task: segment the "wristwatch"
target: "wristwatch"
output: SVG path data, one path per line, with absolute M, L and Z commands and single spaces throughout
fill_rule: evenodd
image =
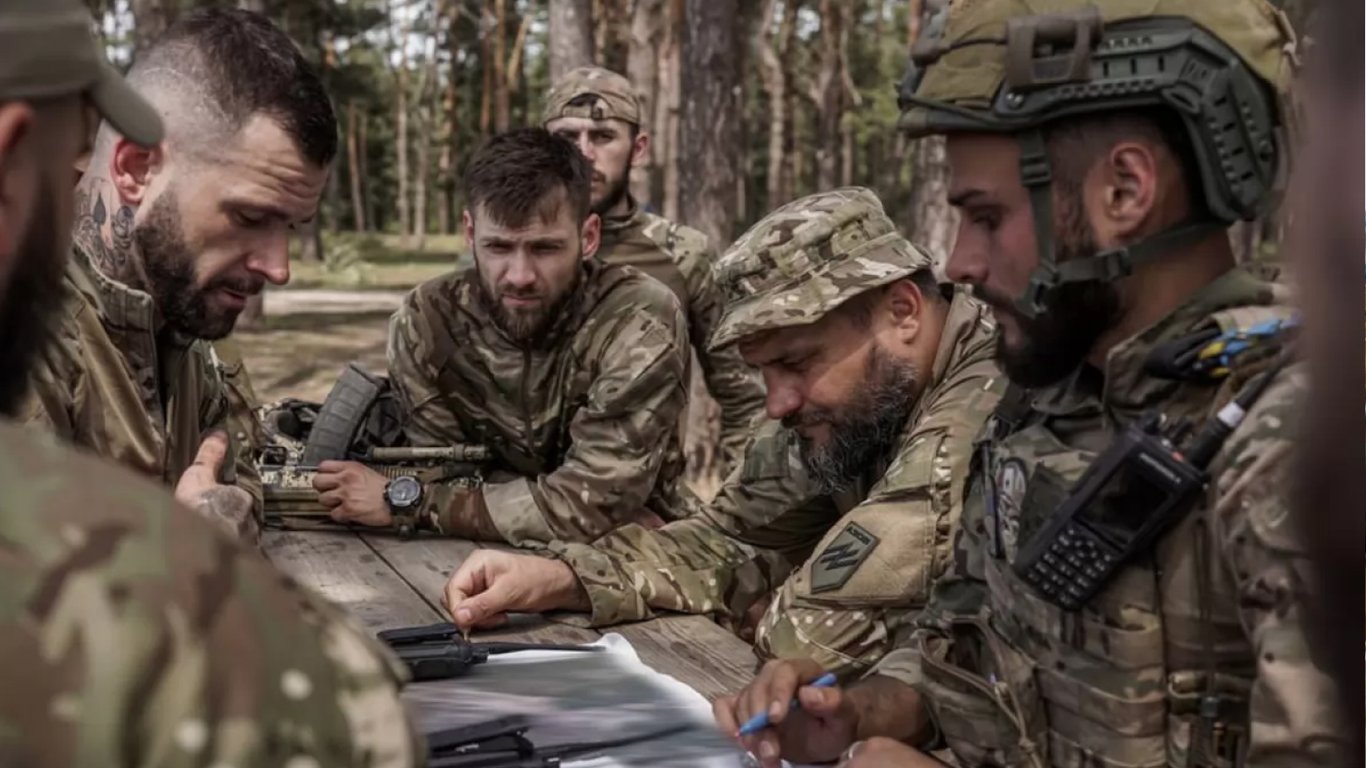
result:
M 384 497 L 401 535 L 410 535 L 416 526 L 416 513 L 424 494 L 423 484 L 413 475 L 401 475 L 390 480 L 386 485 L 384 491 Z

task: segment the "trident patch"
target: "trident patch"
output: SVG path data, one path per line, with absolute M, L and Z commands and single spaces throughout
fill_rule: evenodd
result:
M 811 593 L 819 593 L 840 588 L 850 579 L 857 569 L 879 543 L 879 538 L 856 523 L 850 521 L 840 533 L 816 558 L 812 565 L 811 582 Z

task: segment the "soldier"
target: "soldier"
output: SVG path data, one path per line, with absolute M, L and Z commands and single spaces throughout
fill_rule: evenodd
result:
M 122 468 L 57 444 L 54 437 L 9 423 L 0 423 L 0 689 L 0 766 L 217 765 L 411 766 L 421 762 L 421 753 L 398 696 L 398 666 L 336 610 L 280 575 L 264 560 L 241 549 L 196 515 L 176 506 L 167 490 Z M 63 320 L 62 287 L 73 213 L 69 183 L 70 165 L 86 143 L 97 112 L 129 142 L 155 148 L 163 135 L 158 115 L 107 67 L 89 34 L 90 15 L 78 0 L 0 0 L 0 189 L 0 408 L 0 414 L 13 415 L 21 405 L 36 339 Z M 206 441 L 195 460 L 208 466 L 222 460 L 227 444 L 220 438 Z
M 252 511 L 261 504 L 256 472 L 243 451 L 219 478 L 187 471 L 207 433 L 228 426 L 233 406 L 216 356 L 207 342 L 227 335 L 247 300 L 268 281 L 279 285 L 288 280 L 288 242 L 296 225 L 314 216 L 336 145 L 336 125 L 330 103 L 316 75 L 285 34 L 260 15 L 234 10 L 196 12 L 182 19 L 136 59 L 128 82 L 166 117 L 166 140 L 153 148 L 139 147 L 107 124 L 100 127 L 90 163 L 77 188 L 73 252 L 57 339 L 33 376 L 33 396 L 22 416 L 85 448 L 176 488 L 176 497 L 249 540 L 255 533 Z
M 914 635 L 863 680 L 844 690 L 802 687 L 800 712 L 787 710 L 791 696 L 822 670 L 809 660 L 774 662 L 744 692 L 716 704 L 717 723 L 730 732 L 756 712 L 769 711 L 778 724 L 746 742 L 767 763 L 845 758 L 855 766 L 940 765 L 913 748 L 950 748 L 960 765 L 1251 766 L 1344 762 L 1334 686 L 1306 651 L 1304 605 L 1310 584 L 1305 544 L 1287 509 L 1295 405 L 1302 399 L 1302 375 L 1286 362 L 1284 330 L 1294 314 L 1279 289 L 1235 265 L 1225 227 L 1265 210 L 1283 154 L 1284 101 L 1294 37 L 1283 17 L 1261 1 L 1051 4 L 1060 14 L 1039 17 L 1024 0 L 950 5 L 942 37 L 919 49 L 903 91 L 902 125 L 914 135 L 947 134 L 951 201 L 964 215 L 946 271 L 991 304 L 1001 329 L 996 355 L 1013 385 L 981 436 L 971 471 L 953 568 L 937 585 Z
M 481 482 L 461 478 L 423 484 L 413 477 L 390 481 L 358 462 L 323 461 L 313 484 L 335 519 L 369 525 L 426 528 L 446 535 L 523 544 L 556 540 L 589 541 L 630 520 L 657 523 L 670 513 L 681 460 L 673 433 L 686 398 L 687 349 L 679 303 L 665 286 L 633 269 L 594 261 L 601 223 L 589 206 L 590 164 L 570 143 L 539 128 L 516 130 L 494 137 L 475 153 L 466 169 L 464 229 L 475 259 L 474 267 L 433 279 L 413 289 L 391 321 L 388 351 L 390 378 L 399 395 L 406 440 L 415 446 L 481 443 L 493 451 L 495 473 Z
M 733 245 L 717 265 L 717 279 L 728 299 L 712 345 L 734 344 L 764 374 L 769 418 L 714 501 L 697 514 L 654 531 L 629 525 L 590 545 L 555 542 L 549 548 L 558 560 L 478 551 L 450 578 L 445 599 L 458 624 L 488 623 L 506 612 L 568 608 L 590 612 L 594 625 L 639 620 L 665 610 L 715 614 L 738 631 L 762 613 L 753 638 L 762 658 L 808 657 L 848 679 L 870 668 L 910 627 L 936 577 L 947 565 L 961 499 L 951 481 L 966 470 L 971 440 L 1000 394 L 991 357 L 992 324 L 981 304 L 936 282 L 928 256 L 901 237 L 871 190 L 849 187 L 799 199 L 769 214 Z
M 764 395 L 758 375 L 744 364 L 733 345 L 709 351 L 707 342 L 722 312 L 722 297 L 710 274 L 716 251 L 703 233 L 644 210 L 629 192 L 629 171 L 648 157 L 650 136 L 644 129 L 643 107 L 630 83 L 622 76 L 598 67 L 581 67 L 566 74 L 554 84 L 547 96 L 541 124 L 548 130 L 575 143 L 593 165 L 592 208 L 602 220 L 602 235 L 597 257 L 606 263 L 633 265 L 671 288 L 684 308 L 691 344 L 697 355 L 707 388 L 720 406 L 721 424 L 719 466 L 722 478 L 742 454 L 744 446 L 762 418 Z

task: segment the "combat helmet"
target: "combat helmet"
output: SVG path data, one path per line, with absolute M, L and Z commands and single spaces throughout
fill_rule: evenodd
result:
M 1001 132 L 1016 135 L 1020 144 L 1020 171 L 1032 205 L 1040 261 L 1017 305 L 1028 317 L 1044 310 L 1051 290 L 1065 283 L 1116 279 L 1130 273 L 1136 264 L 1237 221 L 1254 219 L 1271 205 L 1287 152 L 1284 106 L 1292 74 L 1295 36 L 1284 14 L 1260 0 L 957 0 L 936 9 L 911 54 L 911 63 L 899 89 L 900 128 L 913 137 L 960 132 Z M 1104 111 L 1165 108 L 1175 115 L 1189 143 L 1205 197 L 1207 215 L 1180 224 L 1143 242 L 1060 263 L 1055 260 L 1051 193 L 1052 174 L 1044 140 L 1044 126 L 1056 120 Z

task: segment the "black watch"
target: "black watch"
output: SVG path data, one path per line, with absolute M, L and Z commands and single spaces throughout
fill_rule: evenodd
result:
M 423 498 L 423 486 L 416 476 L 408 475 L 401 475 L 390 480 L 387 484 L 384 491 L 384 498 L 390 509 L 397 516 L 411 517 Z

